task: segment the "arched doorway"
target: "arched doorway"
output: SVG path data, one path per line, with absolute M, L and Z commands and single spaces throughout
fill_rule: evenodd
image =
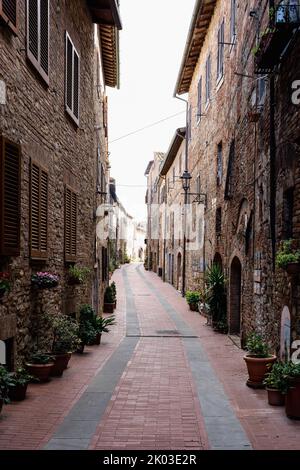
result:
M 231 334 L 240 334 L 241 314 L 241 272 L 242 272 L 240 260 L 236 256 L 231 263 L 230 276 L 230 317 L 229 319 L 230 323 L 229 328 Z
M 178 253 L 177 260 L 177 283 L 176 288 L 177 286 L 177 290 L 181 290 L 181 280 L 182 272 L 181 274 L 182 266 L 182 258 L 181 253 Z
M 216 253 L 214 257 L 213 263 L 219 266 L 222 271 L 223 271 L 223 264 L 221 255 L 218 253 Z

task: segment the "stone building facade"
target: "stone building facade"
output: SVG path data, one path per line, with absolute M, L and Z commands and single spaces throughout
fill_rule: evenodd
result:
M 300 218 L 299 181 L 299 92 L 296 85 L 300 77 L 299 62 L 299 7 L 293 1 L 252 0 L 248 2 L 237 0 L 196 0 L 194 11 L 174 95 L 188 94 L 187 132 L 188 148 L 188 171 L 191 176 L 189 193 L 203 195 L 195 200 L 190 196 L 190 205 L 203 205 L 204 224 L 200 228 L 198 211 L 192 208 L 192 238 L 187 232 L 187 242 L 196 235 L 203 240 L 203 250 L 189 251 L 185 266 L 187 290 L 199 287 L 206 268 L 214 262 L 221 264 L 227 278 L 228 324 L 230 333 L 239 335 L 243 347 L 248 334 L 253 331 L 261 333 L 278 352 L 282 344 L 281 337 L 289 337 L 288 342 L 300 338 L 299 278 L 276 266 L 276 256 L 283 240 L 293 239 L 295 248 L 299 242 Z
M 104 269 L 107 242 L 100 236 L 96 237 L 96 226 L 99 220 L 97 209 L 104 201 L 108 192 L 109 170 L 107 146 L 107 101 L 105 93 L 105 86 L 118 86 L 118 30 L 122 27 L 116 3 L 103 14 L 104 1 L 65 0 L 56 2 L 40 0 L 26 1 L 1 2 L 0 9 L 0 84 L 1 89 L 0 122 L 1 195 L 0 200 L 0 271 L 9 274 L 11 290 L 0 299 L 0 339 L 6 343 L 6 362 L 11 368 L 17 360 L 28 356 L 35 341 L 32 325 L 41 312 L 74 314 L 82 303 L 92 304 L 101 313 L 103 289 L 109 279 Z M 31 284 L 31 276 L 39 270 L 59 274 L 59 285 L 55 289 L 44 291 L 35 290 Z M 68 282 L 68 267 L 73 264 L 89 267 L 90 275 L 86 284 L 71 287 Z

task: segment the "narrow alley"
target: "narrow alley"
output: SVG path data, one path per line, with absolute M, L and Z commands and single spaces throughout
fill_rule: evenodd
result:
M 0 429 L 0 449 L 95 449 L 99 450 L 158 449 L 202 450 L 213 449 L 297 449 L 300 422 L 289 420 L 280 408 L 267 406 L 266 390 L 254 390 L 246 387 L 246 372 L 243 361 L 243 351 L 233 344 L 230 337 L 213 332 L 206 324 L 206 320 L 199 313 L 189 311 L 186 302 L 173 287 L 161 281 L 155 274 L 145 271 L 140 263 L 125 266 L 115 271 L 114 277 L 118 291 L 116 316 L 117 324 L 103 339 L 100 348 L 89 346 L 83 355 L 73 354 L 70 367 L 60 379 L 54 379 L 44 384 L 30 384 L 26 401 L 7 405 L 1 414 Z

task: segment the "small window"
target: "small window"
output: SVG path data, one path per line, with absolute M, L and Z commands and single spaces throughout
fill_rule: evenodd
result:
M 223 20 L 219 29 L 218 34 L 218 53 L 217 72 L 217 80 L 220 81 L 224 74 L 224 20 Z
M 77 194 L 68 187 L 66 187 L 65 192 L 65 260 L 68 262 L 76 261 L 77 249 Z
M 231 0 L 231 11 L 230 26 L 231 42 L 234 43 L 236 38 L 236 0 Z
M 5 138 L 0 136 L 0 185 L 1 189 L 0 194 L 0 255 L 7 256 L 19 256 L 20 252 L 20 202 L 21 186 L 20 182 L 21 174 L 21 151 L 20 146 L 12 142 Z
M 225 193 L 224 198 L 227 200 L 233 197 L 233 174 L 235 155 L 235 140 L 232 140 L 230 147 L 228 162 L 227 173 L 226 180 Z
M 14 33 L 15 34 L 17 34 L 18 28 L 18 9 L 19 5 L 18 4 L 18 0 L 0 0 L 0 17 Z
M 217 186 L 219 186 L 222 184 L 223 172 L 223 158 L 222 147 L 222 143 L 220 143 L 218 144 L 217 157 Z
M 28 58 L 47 84 L 49 84 L 49 0 L 27 0 L 27 54 Z
M 208 104 L 211 98 L 211 56 L 209 55 L 206 62 L 206 100 L 206 104 Z
M 200 122 L 202 115 L 202 77 L 200 77 L 198 84 L 198 97 L 197 114 L 197 121 Z
M 79 56 L 70 37 L 68 33 L 66 33 L 66 81 L 65 100 L 66 110 L 75 122 L 79 126 L 79 101 L 80 79 L 80 61 Z
M 287 240 L 293 238 L 293 223 L 294 201 L 294 188 L 291 188 L 284 192 L 283 199 L 283 239 Z
M 30 183 L 30 253 L 32 258 L 37 259 L 46 259 L 48 255 L 48 178 L 48 173 L 38 165 L 35 163 L 31 162 Z
M 222 209 L 220 206 L 216 211 L 216 234 L 217 236 L 221 235 L 222 227 Z

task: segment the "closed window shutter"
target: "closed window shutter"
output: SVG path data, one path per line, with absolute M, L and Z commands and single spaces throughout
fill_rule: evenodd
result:
M 0 15 L 3 19 L 14 32 L 17 33 L 18 23 L 18 1 L 16 0 L 0 0 Z
M 48 85 L 49 81 L 49 0 L 27 0 L 27 54 L 29 59 L 46 82 Z
M 30 197 L 30 250 L 32 258 L 43 259 L 47 259 L 48 241 L 47 243 L 48 233 L 48 173 L 33 162 L 31 164 L 31 174 Z
M 66 187 L 65 194 L 65 260 L 71 262 L 76 260 L 77 250 L 77 194 L 73 192 L 70 188 Z
M 66 33 L 66 77 L 65 82 L 66 86 L 65 93 L 65 99 L 66 109 L 69 115 L 70 115 L 77 125 L 79 125 L 79 113 L 80 91 L 80 59 L 78 54 L 68 33 Z
M 13 143 L 2 137 L 0 140 L 0 174 L 1 180 L 0 203 L 0 254 L 6 256 L 18 256 L 20 253 L 20 177 L 21 167 L 20 163 L 21 157 L 20 147 Z

